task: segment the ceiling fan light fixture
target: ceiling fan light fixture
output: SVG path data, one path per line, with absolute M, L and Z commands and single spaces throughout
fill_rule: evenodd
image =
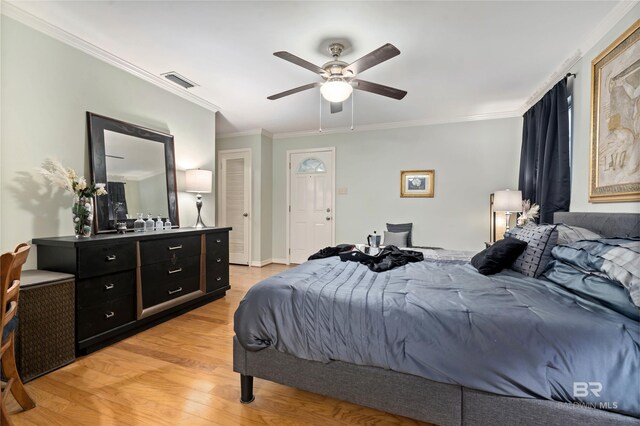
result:
M 332 77 L 326 82 L 321 86 L 320 90 L 322 95 L 327 101 L 332 102 L 342 102 L 349 98 L 353 91 L 353 87 L 348 83 L 341 78 L 337 77 Z

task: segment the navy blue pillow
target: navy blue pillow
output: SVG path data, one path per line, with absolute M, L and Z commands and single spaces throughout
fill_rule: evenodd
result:
M 482 275 L 491 275 L 501 271 L 503 269 L 508 267 L 523 253 L 526 248 L 528 243 L 513 237 L 508 237 L 498 241 L 486 249 L 478 253 L 472 258 L 471 263 Z

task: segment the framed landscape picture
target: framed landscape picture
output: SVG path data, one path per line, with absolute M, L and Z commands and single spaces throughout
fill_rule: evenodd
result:
M 591 147 L 590 156 L 590 175 L 589 202 L 598 202 L 640 201 L 640 19 L 592 61 Z
M 400 193 L 401 197 L 426 197 L 430 198 L 434 197 L 434 170 L 411 170 L 409 171 L 401 171 L 401 191 Z

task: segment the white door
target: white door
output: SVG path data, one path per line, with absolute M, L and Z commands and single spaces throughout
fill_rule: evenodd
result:
M 219 151 L 219 173 L 218 180 L 219 184 L 220 226 L 231 226 L 232 230 L 229 235 L 229 259 L 230 263 L 249 265 L 250 235 L 250 209 L 251 187 L 251 154 L 249 150 Z
M 303 263 L 312 254 L 322 248 L 334 245 L 334 192 L 334 150 L 329 150 L 289 153 L 289 182 L 290 192 L 289 235 L 290 263 Z

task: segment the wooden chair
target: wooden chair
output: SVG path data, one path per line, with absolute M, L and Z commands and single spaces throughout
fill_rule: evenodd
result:
M 22 267 L 26 261 L 30 248 L 28 244 L 22 243 L 12 252 L 2 254 L 0 265 L 0 328 L 2 335 L 0 342 L 0 354 L 3 377 L 7 382 L 2 384 L 0 395 L 0 424 L 7 426 L 12 426 L 4 400 L 10 391 L 16 400 L 25 411 L 36 406 L 27 393 L 17 371 L 15 357 L 14 336 L 17 320 L 15 316 L 17 311 L 20 282 Z

